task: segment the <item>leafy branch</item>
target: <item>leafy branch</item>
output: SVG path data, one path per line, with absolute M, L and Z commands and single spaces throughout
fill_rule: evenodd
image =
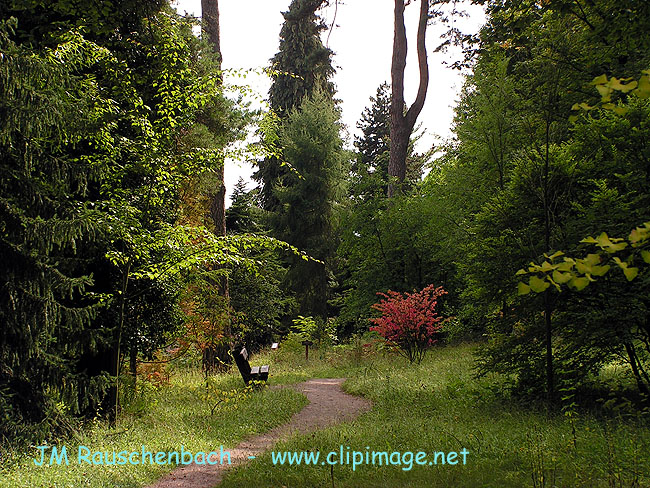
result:
M 580 242 L 591 245 L 597 248 L 596 253 L 590 253 L 584 258 L 572 258 L 559 251 L 551 255 L 544 254 L 545 260 L 540 264 L 531 263 L 527 269 L 520 269 L 516 274 L 520 276 L 530 275 L 528 283 L 522 281 L 518 283 L 518 295 L 525 295 L 531 293 L 542 293 L 552 285 L 561 293 L 563 284 L 577 291 L 581 291 L 597 278 L 605 276 L 614 266 L 621 270 L 628 281 L 634 280 L 639 274 L 640 268 L 633 265 L 640 262 L 650 265 L 650 222 L 646 222 L 641 226 L 632 230 L 627 238 L 611 238 L 604 232 L 595 238 L 590 236 Z

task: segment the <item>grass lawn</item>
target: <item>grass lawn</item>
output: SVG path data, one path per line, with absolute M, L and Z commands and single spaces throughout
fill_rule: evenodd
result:
M 411 366 L 402 358 L 365 351 L 361 343 L 326 351 L 311 351 L 308 363 L 298 348 L 255 356 L 253 364 L 271 363 L 271 384 L 285 384 L 317 377 L 348 377 L 344 387 L 350 393 L 366 396 L 374 402 L 374 408 L 353 422 L 293 438 L 276 446 L 275 451 L 318 451 L 323 459 L 330 451 L 359 452 L 383 451 L 400 453 L 423 451 L 431 461 L 435 452 L 458 452 L 457 464 L 436 464 L 419 466 L 402 454 L 402 465 L 344 465 L 274 466 L 270 453 L 229 472 L 221 486 L 225 488 L 256 487 L 489 487 L 650 487 L 650 418 L 642 414 L 596 416 L 582 412 L 572 421 L 558 413 L 550 413 L 500 397 L 494 390 L 499 378 L 474 379 L 471 344 L 433 349 L 419 366 Z M 95 423 L 74 446 L 83 444 L 99 451 L 139 450 L 144 443 L 150 451 L 180 450 L 181 445 L 192 452 L 236 445 L 243 437 L 284 422 L 305 404 L 305 397 L 291 390 L 267 390 L 253 393 L 234 407 L 227 404 L 211 416 L 201 375 L 185 371 L 173 375 L 171 385 L 150 396 L 145 413 L 125 415 L 116 431 L 106 431 L 104 423 Z M 0 474 L 0 487 L 139 487 L 161 475 L 170 467 L 124 465 L 115 467 L 87 466 L 35 466 L 31 460 L 36 450 Z M 215 380 L 218 388 L 226 391 L 241 385 L 240 376 L 231 373 Z M 467 449 L 465 465 L 460 453 Z
M 410 366 L 403 358 L 378 356 L 355 360 L 350 352 L 344 361 L 333 355 L 310 355 L 310 366 L 296 355 L 293 368 L 283 362 L 273 368 L 279 372 L 275 381 L 295 380 L 312 375 L 349 377 L 344 387 L 350 393 L 366 396 L 374 402 L 374 408 L 352 423 L 296 438 L 276 446 L 275 451 L 319 451 L 321 456 L 317 466 L 274 466 L 270 453 L 228 474 L 221 486 L 228 488 L 249 486 L 262 487 L 445 487 L 643 487 L 650 486 L 650 420 L 647 415 L 625 417 L 621 415 L 597 419 L 585 413 L 579 414 L 573 423 L 558 412 L 551 414 L 503 399 L 493 391 L 496 378 L 478 380 L 473 377 L 472 345 L 433 349 L 420 366 Z M 458 452 L 457 464 L 442 464 L 419 466 L 404 461 L 401 466 L 368 466 L 322 465 L 322 459 L 331 451 L 340 452 L 340 445 L 347 451 L 427 452 L 431 461 L 434 452 Z M 468 452 L 464 466 L 460 454 L 464 447 Z

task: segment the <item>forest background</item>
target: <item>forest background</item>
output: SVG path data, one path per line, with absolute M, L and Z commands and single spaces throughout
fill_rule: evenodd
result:
M 244 342 L 254 351 L 278 340 L 295 341 L 307 336 L 323 345 L 367 334 L 378 292 L 421 290 L 434 283 L 448 292 L 436 306 L 450 319 L 444 327 L 444 341 L 479 340 L 478 372 L 503 374 L 502 392 L 559 408 L 590 401 L 595 390 L 624 391 L 642 409 L 650 390 L 649 253 L 650 109 L 649 4 L 643 0 L 620 3 L 612 0 L 476 0 L 485 8 L 487 21 L 479 33 L 461 33 L 451 24 L 455 3 L 430 1 L 426 15 L 450 27 L 440 43 L 462 46 L 462 57 L 449 62 L 467 72 L 448 141 L 420 153 L 409 130 L 403 174 L 391 173 L 395 86 L 381 85 L 360 118 L 353 151 L 345 147 L 334 76 L 333 54 L 322 41 L 327 29 L 318 16 L 321 0 L 293 0 L 284 16 L 279 49 L 271 61 L 270 111 L 253 110 L 243 102 L 248 90 L 226 96 L 218 48 L 193 34 L 194 20 L 180 16 L 163 0 L 103 2 L 82 9 L 75 0 L 40 2 L 13 0 L 0 6 L 0 113 L 0 253 L 3 257 L 0 303 L 0 434 L 12 447 L 74 428 L 76 420 L 101 415 L 117 422 L 121 395 L 137 387 L 138 366 L 192 354 L 208 374 L 228 368 L 230 346 Z M 235 156 L 257 161 L 257 189 L 236 186 L 222 232 L 223 160 Z M 623 365 L 627 382 L 603 383 L 601 374 L 613 365 Z M 245 138 L 250 126 L 259 131 L 259 142 L 243 151 L 234 143 Z

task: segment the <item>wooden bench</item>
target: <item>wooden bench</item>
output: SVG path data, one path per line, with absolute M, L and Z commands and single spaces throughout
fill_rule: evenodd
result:
M 251 367 L 248 361 L 249 354 L 245 347 L 236 347 L 232 352 L 235 362 L 246 385 L 247 385 L 252 381 L 267 381 L 269 373 L 269 366 L 267 365 Z

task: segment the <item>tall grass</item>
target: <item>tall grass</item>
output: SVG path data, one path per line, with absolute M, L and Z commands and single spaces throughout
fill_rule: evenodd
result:
M 170 465 L 124 465 L 112 466 L 77 464 L 78 445 L 86 446 L 93 452 L 141 451 L 143 446 L 150 452 L 169 451 L 211 452 L 223 445 L 225 449 L 233 447 L 246 436 L 265 431 L 289 420 L 292 414 L 301 409 L 307 402 L 304 396 L 292 390 L 254 391 L 245 398 L 237 400 L 232 392 L 242 390 L 242 381 L 238 374 L 221 375 L 211 380 L 211 393 L 207 395 L 205 381 L 199 371 L 183 370 L 172 375 L 171 384 L 160 389 L 145 388 L 131 398 L 116 429 L 110 430 L 105 421 L 96 421 L 89 424 L 74 438 L 58 442 L 58 447 L 65 445 L 69 454 L 70 465 L 49 465 L 49 455 L 43 467 L 35 465 L 33 458 L 40 460 L 40 454 L 35 445 L 26 452 L 13 454 L 19 459 L 13 464 L 0 463 L 0 488 L 51 488 L 108 487 L 131 488 L 140 487 L 158 478 L 176 466 Z M 211 415 L 212 408 L 219 400 L 218 392 L 227 392 L 223 397 L 232 401 L 221 402 Z M 52 444 L 52 440 L 35 440 L 36 445 Z

